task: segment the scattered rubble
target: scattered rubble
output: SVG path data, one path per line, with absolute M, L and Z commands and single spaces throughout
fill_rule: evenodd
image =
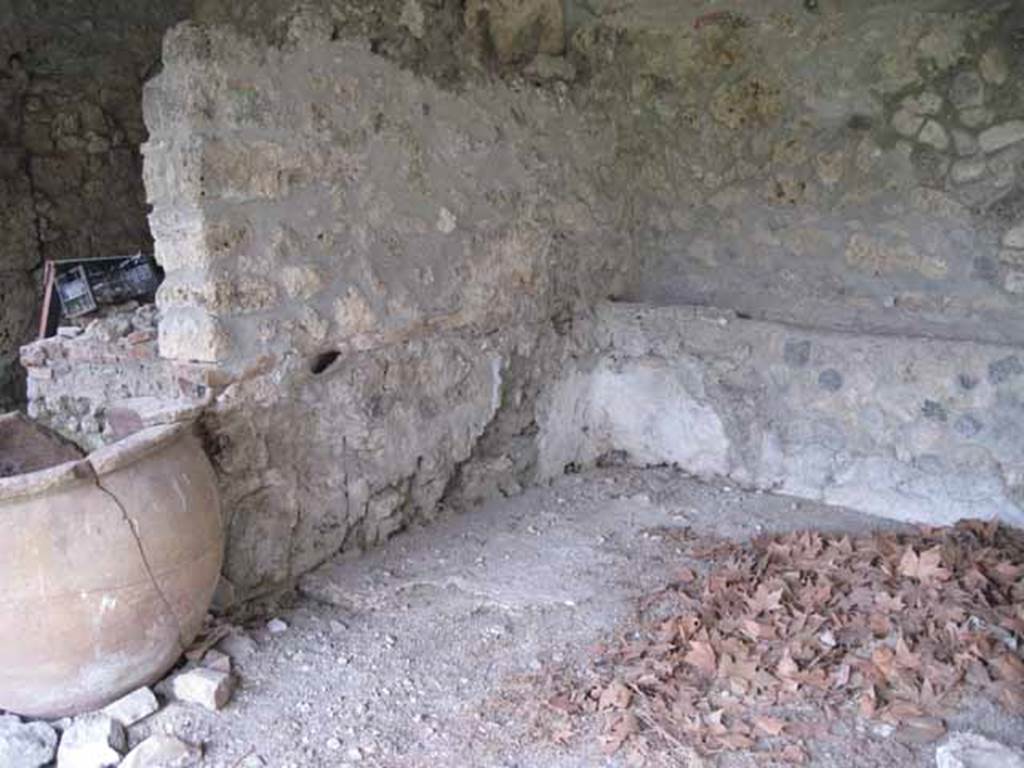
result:
M 203 657 L 201 665 L 205 668 L 225 673 L 231 673 L 231 658 L 226 654 L 217 650 L 209 650 Z
M 159 704 L 155 695 L 149 688 L 143 687 L 132 692 L 104 708 L 102 712 L 121 723 L 123 727 L 129 727 L 139 722 L 159 710 Z
M 41 768 L 49 764 L 53 760 L 57 747 L 57 735 L 53 728 L 45 723 L 39 722 L 23 723 L 18 717 L 11 715 L 0 716 L 0 766 L 7 768 Z
M 56 768 L 190 768 L 202 764 L 202 748 L 170 734 L 151 734 L 125 755 L 129 744 L 128 730 L 161 710 L 160 700 L 151 688 L 142 687 L 109 704 L 100 711 L 50 722 L 37 721 L 23 722 L 18 716 L 0 714 L 0 768 L 44 768 L 52 765 L 56 757 Z M 234 686 L 231 657 L 223 651 L 210 649 L 203 652 L 198 666 L 190 660 L 184 670 L 158 684 L 156 688 L 159 694 L 219 712 L 230 699 Z M 224 627 L 223 632 L 233 631 L 226 636 L 243 642 L 247 653 L 252 653 L 256 646 L 250 638 L 237 628 Z
M 288 630 L 288 623 L 276 618 L 269 621 L 266 626 L 267 631 L 272 635 L 281 634 Z
M 204 401 L 205 387 L 188 365 L 177 365 L 159 358 L 157 332 L 159 317 L 156 306 L 130 303 L 106 308 L 101 316 L 82 319 L 82 326 L 62 326 L 54 336 L 32 342 L 21 349 L 20 360 L 28 375 L 28 412 L 31 417 L 90 451 L 147 427 L 193 419 Z
M 184 742 L 176 737 L 164 735 L 154 735 L 145 740 L 131 751 L 121 764 L 119 768 L 191 768 L 200 764 L 202 755 L 200 749 Z
M 179 673 L 172 679 L 171 688 L 172 694 L 177 700 L 198 705 L 212 711 L 217 711 L 223 708 L 230 699 L 234 686 L 234 682 L 231 674 L 215 669 L 200 667 Z
M 247 634 L 239 630 L 235 630 L 226 635 L 217 645 L 218 649 L 233 659 L 238 659 L 247 657 L 251 655 L 257 650 L 257 646 L 254 640 Z
M 95 713 L 75 719 L 71 726 L 63 733 L 57 755 L 57 768 L 113 768 L 119 765 L 127 746 L 127 738 L 123 725 L 110 716 L 100 713 Z

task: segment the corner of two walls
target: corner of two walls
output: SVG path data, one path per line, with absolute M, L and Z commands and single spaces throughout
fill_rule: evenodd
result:
M 960 3 L 937 11 L 926 3 L 866 3 L 805 13 L 792 3 L 737 3 L 729 13 L 701 15 L 683 10 L 656 25 L 622 23 L 578 32 L 574 45 L 591 70 L 590 98 L 620 121 L 620 151 L 639 214 L 635 233 L 640 262 L 625 298 L 646 304 L 607 304 L 579 328 L 578 348 L 595 350 L 572 364 L 539 405 L 539 475 L 551 476 L 609 453 L 625 453 L 633 464 L 674 464 L 694 474 L 833 503 L 887 517 L 938 523 L 979 516 L 1024 524 L 1024 351 L 1024 195 L 1024 51 L 1019 44 L 1024 15 L 1010 5 Z
M 697 476 L 838 505 L 893 519 L 946 525 L 962 518 L 997 519 L 1024 526 L 1024 352 L 1021 348 L 950 340 L 837 332 L 741 318 L 732 312 L 702 308 L 603 304 L 592 321 L 579 327 L 577 347 L 595 351 L 575 363 L 545 392 L 538 407 L 540 477 L 558 476 L 566 465 L 583 466 L 616 451 L 638 465 L 674 465 Z
M 1016 423 L 1020 396 L 1011 344 L 1024 338 L 1024 317 L 1015 285 L 1016 159 L 1024 143 L 997 138 L 1014 132 L 1020 102 L 1004 12 L 937 13 L 884 2 L 803 16 L 777 0 L 707 17 L 682 7 L 654 26 L 628 13 L 585 23 L 572 35 L 569 60 L 581 74 L 568 90 L 472 76 L 449 90 L 359 43 L 335 40 L 332 25 L 298 17 L 277 45 L 216 24 L 178 26 L 165 39 L 165 71 L 146 88 L 146 178 L 158 259 L 169 273 L 160 294 L 162 354 L 195 364 L 220 396 L 205 421 L 229 512 L 227 576 L 249 595 L 288 581 L 342 548 L 366 546 L 435 511 L 441 500 L 496 486 L 495 475 L 545 476 L 609 450 L 628 450 L 639 463 L 673 462 L 693 471 L 890 515 L 935 520 L 956 513 L 1019 515 L 1022 462 L 999 424 Z M 608 296 L 655 303 L 719 305 L 757 317 L 852 333 L 848 340 L 780 324 L 749 327 L 734 316 L 714 344 L 686 343 L 709 323 L 664 310 L 655 362 L 630 369 L 634 352 L 616 347 L 632 308 L 599 305 Z M 927 335 L 964 339 L 965 347 L 928 347 Z M 925 360 L 932 354 L 954 355 L 937 369 Z M 843 369 L 843 354 L 865 363 L 861 370 Z M 909 336 L 889 345 L 873 331 Z
M 315 24 L 276 47 L 225 26 L 186 23 L 165 37 L 164 71 L 145 88 L 144 111 L 151 136 L 143 151 L 157 259 L 168 273 L 157 299 L 162 311 L 159 340 L 162 356 L 195 362 L 220 394 L 204 421 L 229 517 L 226 575 L 247 596 L 285 583 L 340 550 L 375 543 L 415 520 L 432 516 L 500 412 L 516 410 L 500 427 L 530 429 L 526 398 L 563 352 L 552 318 L 569 312 L 588 290 L 604 290 L 617 269 L 617 215 L 592 180 L 607 143 L 567 105 L 543 91 L 516 91 L 495 80 L 468 85 L 455 94 L 369 51 L 365 44 L 334 40 Z M 496 472 L 522 469 L 528 458 L 516 465 L 489 457 Z

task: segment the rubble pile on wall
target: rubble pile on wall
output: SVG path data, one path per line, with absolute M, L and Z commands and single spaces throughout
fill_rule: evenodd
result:
M 10 407 L 23 397 L 22 372 L 16 366 L 17 347 L 33 336 L 43 259 L 92 258 L 151 251 L 139 148 L 146 136 L 141 107 L 141 84 L 157 69 L 162 33 L 187 14 L 190 3 L 185 0 L 154 4 L 111 0 L 89 3 L 68 3 L 51 0 L 17 0 L 0 11 L 0 307 L 0 411 Z
M 194 417 L 209 397 L 204 370 L 160 358 L 157 346 L 158 313 L 154 305 L 132 304 L 111 308 L 101 317 L 59 328 L 56 335 L 21 347 L 20 362 L 28 375 L 28 415 L 88 450 L 92 450 L 142 428 Z

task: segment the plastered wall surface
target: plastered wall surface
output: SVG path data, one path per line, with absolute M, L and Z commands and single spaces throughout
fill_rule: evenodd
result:
M 674 465 L 703 478 L 728 478 L 742 486 L 810 498 L 895 519 L 950 524 L 962 518 L 1000 518 L 1020 526 L 1024 519 L 1024 356 L 1019 348 L 955 341 L 828 332 L 736 317 L 735 313 L 702 308 L 607 304 L 598 307 L 592 322 L 578 324 L 579 347 L 595 350 L 565 367 L 560 381 L 544 392 L 540 409 L 540 476 L 560 475 L 566 465 L 585 466 L 610 453 L 637 465 Z

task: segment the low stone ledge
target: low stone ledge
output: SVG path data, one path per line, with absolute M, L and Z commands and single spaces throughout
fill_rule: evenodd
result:
M 540 475 L 559 474 L 565 466 L 587 464 L 612 451 L 622 451 L 640 465 L 672 464 L 700 476 L 727 478 L 743 485 L 817 500 L 895 519 L 946 524 L 961 518 L 997 518 L 1024 525 L 1024 367 L 1024 349 L 941 339 L 842 334 L 737 318 L 729 313 L 696 308 L 601 305 L 593 321 L 576 331 L 596 352 L 567 371 L 544 396 L 540 411 Z

